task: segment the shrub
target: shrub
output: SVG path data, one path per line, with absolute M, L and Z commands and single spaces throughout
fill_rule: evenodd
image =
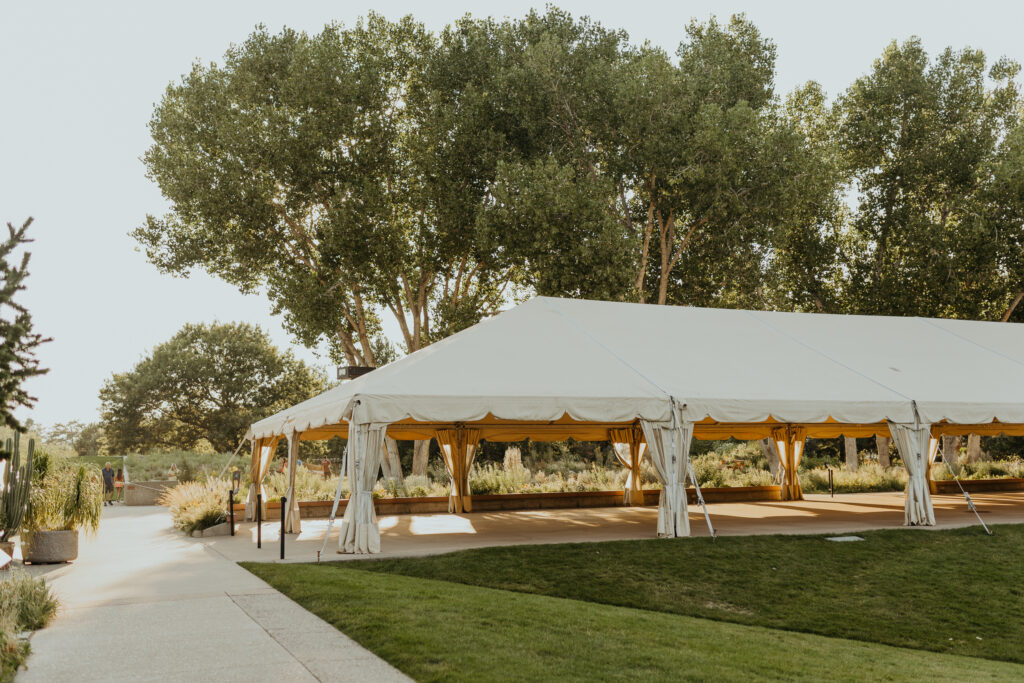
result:
M 313 471 L 304 466 L 296 468 L 295 491 L 298 501 L 326 501 L 334 499 L 338 478 L 333 476 L 328 479 L 324 479 L 322 473 Z M 267 500 L 276 500 L 287 494 L 287 474 L 275 473 L 267 476 L 264 482 L 264 494 Z M 343 485 L 343 497 L 347 497 L 349 489 L 347 485 Z
M 883 468 L 876 463 L 862 463 L 856 472 L 852 472 L 843 465 L 833 468 L 834 489 L 836 493 L 849 493 L 891 491 L 901 491 L 905 489 L 908 476 L 904 467 Z M 821 493 L 828 492 L 828 473 L 826 469 L 800 471 L 800 481 L 802 490 L 807 493 Z
M 227 521 L 227 502 L 230 485 L 226 480 L 209 479 L 205 482 L 186 482 L 167 490 L 160 499 L 160 503 L 168 507 L 175 526 L 188 534 L 214 526 Z
M 59 604 L 50 588 L 42 578 L 37 578 L 22 570 L 11 570 L 9 576 L 0 582 L 0 630 L 10 632 L 36 630 L 46 627 L 56 615 Z
M 1024 478 L 1024 460 L 1018 457 L 1013 457 L 1006 460 L 998 461 L 985 461 L 973 463 L 963 463 L 962 470 L 957 476 L 961 479 L 981 479 L 1011 477 Z M 933 475 L 934 479 L 950 480 L 953 478 L 947 467 L 941 465 L 933 468 Z

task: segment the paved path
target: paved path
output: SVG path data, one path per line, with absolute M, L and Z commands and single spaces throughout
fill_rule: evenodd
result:
M 29 567 L 32 573 L 48 577 L 61 599 L 64 607 L 55 623 L 33 635 L 28 669 L 19 673 L 18 681 L 258 681 L 399 681 L 408 679 L 373 654 L 200 541 L 186 538 L 171 528 L 166 509 L 158 507 L 105 507 L 100 533 L 93 539 L 83 536 L 79 559 L 71 565 Z
M 435 514 L 385 516 L 380 518 L 382 554 L 373 557 L 389 557 L 427 555 L 475 547 L 523 544 L 560 543 L 656 538 L 657 508 L 605 508 L 479 512 L 461 515 Z M 910 533 L 929 533 L 931 529 L 977 525 L 977 517 L 967 511 L 962 495 L 933 495 L 937 526 L 904 528 L 904 496 L 903 492 L 836 495 L 808 495 L 805 501 L 779 502 L 716 503 L 708 506 L 711 518 L 718 535 L 793 534 L 837 534 L 872 529 L 901 528 Z M 256 548 L 254 524 L 239 524 L 239 535 L 203 539 L 203 543 L 235 561 L 279 562 L 278 521 L 263 524 L 263 549 Z M 986 524 L 1024 523 L 1024 492 L 972 494 Z M 286 538 L 286 562 L 314 562 L 322 545 L 328 522 L 319 519 L 302 521 L 302 534 Z M 366 559 L 367 555 L 340 555 L 336 553 L 340 519 L 334 525 L 320 561 Z M 688 512 L 693 535 L 709 534 L 700 507 L 691 505 Z

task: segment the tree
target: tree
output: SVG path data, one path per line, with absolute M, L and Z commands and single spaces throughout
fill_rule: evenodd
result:
M 325 378 L 288 353 L 282 353 L 271 344 L 265 332 L 256 327 L 242 323 L 225 324 L 188 324 L 168 341 L 159 345 L 129 372 L 113 374 L 100 391 L 103 426 L 111 452 L 140 451 L 159 447 L 193 449 L 204 439 L 219 452 L 232 451 L 253 422 L 316 395 L 325 388 Z
M 400 329 L 406 351 L 414 351 L 495 311 L 506 301 L 512 267 L 496 269 L 475 251 L 476 214 L 485 202 L 488 175 L 505 147 L 504 117 L 492 117 L 477 84 L 487 80 L 490 51 L 467 49 L 455 56 L 439 48 L 438 39 L 409 17 L 394 23 L 373 14 L 348 30 L 333 24 L 314 37 L 288 29 L 274 36 L 261 29 L 226 54 L 223 65 L 196 65 L 181 83 L 169 86 L 150 123 L 154 143 L 145 156 L 146 169 L 173 207 L 163 219 L 150 216 L 134 234 L 159 269 L 179 275 L 200 267 L 248 292 L 264 287 L 292 333 L 306 345 L 326 340 L 338 361 L 379 366 L 395 355 L 381 333 L 381 315 L 392 314 Z
M 31 217 L 18 228 L 7 222 L 8 237 L 0 242 L 0 271 L 2 278 L 0 285 L 0 398 L 0 419 L 4 425 L 23 432 L 25 427 L 12 415 L 18 407 L 30 408 L 37 400 L 24 389 L 24 382 L 29 378 L 45 374 L 48 370 L 40 367 L 36 352 L 39 346 L 51 340 L 33 332 L 32 316 L 25 307 L 14 300 L 18 292 L 24 290 L 31 254 L 24 250 L 19 261 L 15 261 L 15 252 L 33 241 L 26 236 L 32 221 Z
M 946 49 L 931 63 L 917 38 L 898 44 L 892 43 L 875 63 L 871 73 L 857 80 L 840 100 L 839 142 L 859 199 L 851 225 L 844 257 L 850 273 L 844 296 L 849 313 L 912 315 L 997 320 L 1010 318 L 1024 286 L 1024 257 L 1024 129 L 1021 124 L 1024 103 L 1015 80 L 1021 67 L 1005 58 L 988 67 L 982 51 Z
M 510 82 L 522 110 L 521 120 L 538 122 L 532 137 L 544 140 L 549 154 L 542 160 L 513 160 L 501 165 L 487 226 L 493 244 L 511 261 L 524 263 L 537 291 L 578 296 L 585 290 L 604 298 L 710 305 L 827 305 L 822 283 L 834 278 L 836 218 L 840 206 L 838 173 L 821 151 L 820 90 L 809 87 L 795 94 L 788 109 L 780 106 L 773 92 L 775 48 L 741 15 L 723 26 L 715 21 L 691 24 L 674 60 L 649 45 L 630 47 L 624 34 L 549 13 L 548 32 L 565 37 L 561 40 L 538 40 L 528 45 L 518 80 Z M 808 265 L 793 254 L 811 245 L 824 262 L 808 275 Z M 787 290 L 783 296 L 765 293 L 765 284 Z
M 77 455 L 82 456 L 95 456 L 106 455 L 109 451 L 107 447 L 107 440 L 102 425 L 98 423 L 91 423 L 83 426 L 77 435 L 73 443 L 73 447 Z

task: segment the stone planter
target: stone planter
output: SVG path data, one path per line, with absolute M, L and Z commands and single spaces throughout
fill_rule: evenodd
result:
M 14 553 L 14 547 L 15 545 L 13 541 L 5 541 L 0 543 L 0 550 L 10 557 L 13 561 Z M 6 570 L 10 568 L 13 562 L 7 562 L 9 563 L 3 565 L 0 570 Z
M 159 499 L 166 490 L 177 485 L 177 480 L 154 480 L 152 481 L 140 481 L 127 483 L 124 488 L 124 497 L 125 505 L 129 506 L 150 505 L 159 505 Z
M 56 531 L 39 531 L 22 534 L 22 553 L 24 562 L 35 564 L 62 563 L 76 560 L 78 553 L 78 546 L 79 534 L 78 530 L 60 530 Z

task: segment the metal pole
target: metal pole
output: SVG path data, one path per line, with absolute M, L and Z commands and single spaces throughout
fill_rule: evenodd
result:
M 831 498 L 835 496 L 834 495 L 833 470 L 830 466 L 828 469 L 829 489 Z
M 261 531 L 262 523 L 262 494 L 257 492 L 256 499 L 256 512 L 257 534 L 257 547 L 261 549 L 262 545 Z
M 283 496 L 281 498 L 281 518 L 280 541 L 280 559 L 284 561 L 285 557 L 286 516 L 287 506 L 287 497 Z
M 230 489 L 229 494 L 229 513 L 230 533 L 231 537 L 235 535 L 235 525 L 234 506 L 233 499 L 234 491 Z

